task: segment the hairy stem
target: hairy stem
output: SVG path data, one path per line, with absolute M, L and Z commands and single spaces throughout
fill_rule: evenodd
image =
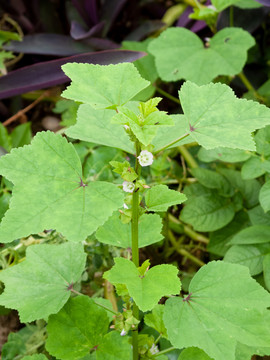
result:
M 139 247 L 138 242 L 139 244 L 138 231 L 139 209 L 139 193 L 135 183 L 135 189 L 132 196 L 132 220 L 131 224 L 132 238 L 132 260 L 136 267 L 140 266 L 139 265 Z M 138 360 L 139 357 L 138 352 L 138 330 L 134 330 L 132 333 L 133 360 Z M 138 157 L 140 153 L 140 144 L 136 141 L 136 161 L 135 170 L 139 177 L 140 176 L 141 168 L 140 163 L 139 165 Z M 137 305 L 133 301 L 133 316 L 137 319 L 139 319 L 139 309 Z

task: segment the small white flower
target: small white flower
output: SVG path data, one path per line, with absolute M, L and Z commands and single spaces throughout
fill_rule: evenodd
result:
M 157 345 L 153 344 L 151 348 L 150 349 L 150 353 L 153 355 L 158 353 L 159 351 Z
M 144 167 L 144 166 L 148 166 L 152 164 L 153 162 L 153 154 L 150 152 L 146 150 L 142 150 L 139 156 L 138 157 L 140 165 Z
M 123 187 L 123 191 L 131 193 L 134 191 L 135 185 L 133 182 L 124 181 L 122 185 Z
M 123 329 L 120 334 L 122 336 L 128 335 L 127 334 L 127 332 Z
M 129 130 L 131 128 L 127 125 L 124 125 L 125 130 Z
M 128 206 L 124 203 L 123 205 L 124 209 L 128 209 Z
M 215 10 L 213 11 L 217 11 L 216 7 L 212 5 L 211 5 L 206 6 L 210 9 Z

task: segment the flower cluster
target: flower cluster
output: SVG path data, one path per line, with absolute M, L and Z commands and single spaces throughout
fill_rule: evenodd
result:
M 123 187 L 123 191 L 131 193 L 133 192 L 135 188 L 135 184 L 132 182 L 124 181 L 122 185 Z

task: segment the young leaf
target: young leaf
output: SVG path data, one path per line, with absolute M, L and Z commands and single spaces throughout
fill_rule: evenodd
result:
M 212 3 L 218 11 L 219 12 L 220 12 L 228 7 L 232 5 L 237 6 L 239 5 L 241 8 L 253 8 L 260 7 L 260 4 L 257 3 L 256 0 L 244 0 L 244 2 L 241 0 L 212 0 Z M 241 6 L 241 3 L 245 5 L 243 6 Z M 246 4 L 246 7 L 245 6 Z
M 128 248 L 132 246 L 131 235 L 131 223 L 125 224 L 122 223 L 119 217 L 119 212 L 115 212 L 96 232 L 96 238 L 101 242 L 115 246 L 124 248 Z M 139 219 L 139 248 L 147 246 L 157 242 L 163 239 L 163 235 L 161 235 L 162 227 L 162 220 L 160 216 L 156 214 L 143 214 Z
M 270 109 L 265 106 L 253 101 L 248 101 L 245 99 L 237 99 L 229 86 L 219 83 L 199 86 L 188 81 L 180 88 L 179 95 L 185 116 L 186 126 L 186 130 L 194 140 L 207 149 L 211 149 L 221 146 L 255 151 L 256 149 L 254 141 L 250 134 L 255 130 L 261 128 L 270 123 Z M 232 127 L 234 130 L 234 136 L 232 136 Z
M 145 315 L 144 320 L 145 324 L 148 326 L 153 328 L 161 334 L 163 338 L 164 337 L 167 338 L 167 331 L 163 321 L 164 307 L 164 305 L 158 304 L 153 308 L 152 312 Z
M 121 149 L 130 153 L 135 153 L 134 146 L 130 140 L 123 127 L 123 126 L 116 124 L 111 124 L 110 121 L 115 112 L 111 110 L 95 110 L 89 104 L 84 104 L 79 107 L 77 115 L 77 123 L 73 126 L 69 128 L 65 131 L 66 135 L 72 138 L 94 143 L 104 145 Z
M 244 266 L 214 261 L 207 264 L 197 272 L 191 281 L 189 288 L 189 295 L 184 299 L 175 297 L 166 301 L 163 319 L 168 332 L 168 337 L 174 347 L 181 348 L 195 346 L 205 351 L 207 355 L 216 360 L 235 360 L 235 350 L 237 342 L 243 343 L 252 346 L 269 346 L 269 311 L 265 309 L 270 306 L 270 294 L 259 285 L 255 280 L 250 277 L 248 269 Z
M 263 160 L 258 156 L 253 156 L 244 163 L 241 169 L 241 175 L 244 180 L 257 178 L 258 177 L 262 176 L 266 171 L 264 164 L 266 161 L 268 164 L 268 161 Z
M 49 317 L 47 328 L 48 332 L 48 338 L 46 342 L 46 350 L 52 355 L 62 360 L 75 360 L 87 355 L 91 349 L 100 344 L 108 329 L 109 321 L 105 310 L 95 304 L 93 300 L 86 296 L 79 296 L 75 298 L 71 298 L 63 308 L 56 314 Z
M 254 38 L 247 32 L 239 28 L 225 28 L 216 33 L 209 41 L 209 46 L 205 47 L 203 41 L 193 32 L 184 28 L 174 27 L 166 30 L 156 39 L 152 41 L 148 47 L 150 53 L 154 55 L 156 64 L 157 70 L 162 80 L 167 81 L 176 81 L 182 79 L 190 80 L 200 85 L 208 83 L 219 75 L 234 75 L 240 73 L 247 60 L 247 50 L 255 45 Z
M 112 269 L 104 273 L 104 278 L 114 284 L 122 284 L 126 285 L 130 295 L 141 310 L 145 312 L 153 309 L 160 299 L 161 297 L 180 293 L 181 285 L 179 278 L 177 276 L 178 270 L 175 266 L 166 264 L 155 266 L 146 272 L 145 276 L 141 277 L 139 271 L 133 263 L 133 262 L 123 258 L 115 258 L 115 264 Z
M 10 154 L 0 158 L 1 173 L 14 183 L 14 188 L 9 210 L 5 214 L 0 227 L 0 241 L 7 243 L 17 238 L 40 232 L 46 229 L 55 229 L 72 241 L 81 241 L 96 230 L 98 226 L 105 222 L 112 212 L 123 205 L 123 194 L 114 184 L 103 182 L 92 182 L 85 186 L 82 181 L 82 171 L 79 158 L 73 146 L 62 137 L 51 132 L 41 132 L 36 135 L 31 144 L 22 148 L 12 150 Z
M 267 181 L 262 187 L 259 194 L 259 200 L 262 207 L 265 212 L 269 211 L 270 209 L 270 181 Z
M 109 65 L 103 66 L 99 65 L 76 63 L 69 63 L 62 66 L 62 68 L 66 75 L 70 77 L 72 81 L 71 85 L 62 93 L 63 97 L 88 104 L 97 109 L 114 108 L 123 105 L 133 98 L 137 94 L 142 90 L 148 86 L 150 82 L 142 78 L 135 66 L 131 63 L 122 63 L 115 65 Z
M 157 185 L 148 190 L 145 196 L 145 200 L 147 208 L 148 211 L 152 211 L 159 212 L 167 211 L 168 207 L 174 205 L 183 203 L 186 199 L 186 196 L 183 194 L 174 190 L 170 190 L 166 185 Z
M 26 257 L 25 261 L 15 266 L 8 268 L 0 273 L 0 280 L 5 283 L 5 291 L 0 296 L 0 304 L 19 311 L 21 322 L 30 322 L 34 320 L 46 318 L 50 314 L 57 313 L 67 301 L 70 295 L 70 291 L 68 291 L 68 286 L 79 280 L 85 266 L 86 255 L 81 244 L 67 243 L 59 245 L 36 245 L 27 248 Z

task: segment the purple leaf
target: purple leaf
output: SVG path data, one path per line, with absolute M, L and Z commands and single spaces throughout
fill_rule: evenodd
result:
M 193 14 L 193 8 L 190 6 L 189 5 L 179 18 L 176 24 L 177 27 L 185 27 L 191 22 L 191 18 L 190 20 L 189 16 L 192 12 Z
M 127 41 L 138 41 L 142 40 L 149 35 L 154 32 L 158 30 L 164 26 L 166 24 L 159 20 L 147 20 L 144 22 L 128 35 L 124 40 Z
M 191 26 L 190 30 L 194 32 L 195 33 L 196 33 L 203 29 L 207 27 L 206 23 L 203 21 L 197 20 L 199 21 L 197 21 Z
M 87 53 L 45 62 L 32 65 L 14 71 L 0 78 L 0 99 L 18 95 L 27 92 L 50 87 L 70 81 L 70 80 L 61 69 L 62 65 L 68 62 L 79 62 L 104 65 L 121 63 L 124 62 L 132 62 L 146 55 L 144 52 L 138 52 L 126 50 L 113 50 L 109 51 L 104 51 L 93 53 Z
M 128 0 L 104 0 L 103 9 L 103 13 L 100 19 L 105 21 L 105 26 L 103 35 L 105 36 L 110 29 L 113 23 L 127 1 Z
M 69 56 L 81 53 L 89 52 L 94 50 L 90 46 L 80 42 L 74 40 L 70 37 L 65 35 L 54 34 L 50 34 L 42 33 L 43 34 L 26 35 L 21 42 L 19 41 L 12 41 L 7 45 L 5 45 L 3 49 L 15 52 L 21 52 L 27 54 L 39 54 L 46 55 L 65 56 Z
M 92 38 L 86 39 L 83 41 L 88 44 L 96 50 L 110 50 L 117 49 L 121 47 L 121 45 L 114 42 L 108 39 L 91 37 Z
M 84 2 L 84 6 L 87 13 L 93 24 L 97 24 L 99 20 L 98 21 L 98 16 L 97 1 L 95 0 L 85 0 Z
M 103 29 L 105 23 L 103 22 L 101 22 L 95 25 L 90 29 L 89 30 L 85 30 L 82 25 L 75 21 L 72 21 L 70 33 L 71 37 L 76 40 L 80 40 L 85 39 L 97 34 L 98 33 Z
M 270 7 L 270 0 L 254 0 L 261 4 L 265 6 L 266 6 Z
M 93 25 L 91 21 L 91 20 L 88 15 L 89 15 L 85 10 L 84 5 L 82 0 L 72 0 L 73 7 L 74 6 L 77 10 L 79 14 L 80 14 L 82 18 L 89 27 L 91 27 Z

